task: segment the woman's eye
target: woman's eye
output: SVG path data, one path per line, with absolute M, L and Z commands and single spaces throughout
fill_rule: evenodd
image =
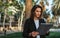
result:
M 42 12 L 40 11 L 35 11 L 38 12 Z
M 35 11 L 38 12 L 40 11 Z

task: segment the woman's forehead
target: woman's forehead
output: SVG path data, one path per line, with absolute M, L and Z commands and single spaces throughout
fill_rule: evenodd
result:
M 36 11 L 41 11 L 41 8 L 36 8 Z

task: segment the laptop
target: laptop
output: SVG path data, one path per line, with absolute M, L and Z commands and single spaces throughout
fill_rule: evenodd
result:
M 46 34 L 53 25 L 52 23 L 41 23 L 38 29 L 37 30 L 39 33 L 39 35 L 46 35 Z

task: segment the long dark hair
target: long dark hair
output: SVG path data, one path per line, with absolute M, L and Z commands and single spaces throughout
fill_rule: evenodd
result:
M 41 14 L 39 18 L 41 18 L 42 14 L 42 10 L 43 11 L 41 6 L 39 5 L 34 5 L 32 9 L 31 8 L 31 13 L 30 18 L 34 19 L 35 11 L 37 8 L 41 8 Z

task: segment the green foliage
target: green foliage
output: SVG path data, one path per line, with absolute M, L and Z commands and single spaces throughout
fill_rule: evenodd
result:
M 52 8 L 53 14 L 56 15 L 60 15 L 60 10 L 59 12 L 60 8 L 60 0 L 53 0 L 53 4 L 55 4 Z

